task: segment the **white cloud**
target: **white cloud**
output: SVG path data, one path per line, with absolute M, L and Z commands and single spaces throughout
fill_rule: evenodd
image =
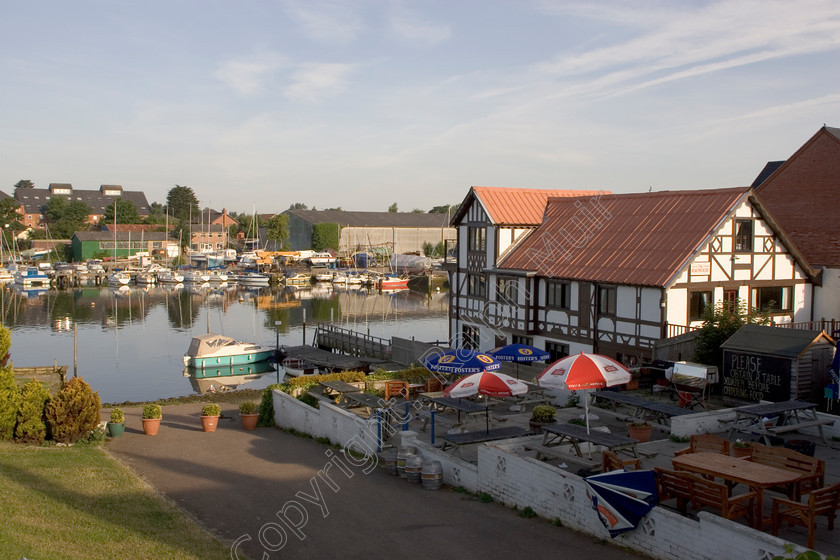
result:
M 285 93 L 288 98 L 295 101 L 314 102 L 326 97 L 335 95 L 343 91 L 347 83 L 347 76 L 354 67 L 353 65 L 334 63 L 312 63 L 301 65 L 291 76 L 292 84 L 285 89 Z
M 216 78 L 235 90 L 239 94 L 243 96 L 250 96 L 260 93 L 265 90 L 266 82 L 270 80 L 276 72 L 284 66 L 286 62 L 284 57 L 275 53 L 258 54 L 252 58 L 244 59 L 230 60 L 221 64 L 214 74 Z
M 300 27 L 304 34 L 316 42 L 332 44 L 346 44 L 354 41 L 362 31 L 364 27 L 359 17 L 355 12 L 358 3 L 351 1 L 327 1 L 312 2 L 308 0 L 287 0 L 286 5 L 287 11 Z

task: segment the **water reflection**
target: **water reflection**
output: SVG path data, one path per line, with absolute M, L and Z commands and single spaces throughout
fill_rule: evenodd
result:
M 70 290 L 23 290 L 15 286 L 0 287 L 0 321 L 12 330 L 12 359 L 17 366 L 50 366 L 56 362 L 73 367 L 75 346 L 77 350 L 78 373 L 94 386 L 105 403 L 149 399 L 188 394 L 198 390 L 192 377 L 184 377 L 182 358 L 193 335 L 211 331 L 270 346 L 312 344 L 317 323 L 329 323 L 384 338 L 394 336 L 429 341 L 445 340 L 448 336 L 447 317 L 448 302 L 446 293 L 425 294 L 408 290 L 392 293 L 380 293 L 363 289 L 334 289 L 331 285 L 300 286 L 292 288 L 243 288 L 233 284 L 188 286 L 171 284 L 160 286 L 129 286 L 113 289 L 107 286 L 87 286 Z
M 266 362 L 236 366 L 219 367 L 199 369 L 185 368 L 184 376 L 189 377 L 191 385 L 196 393 L 202 394 L 228 391 L 247 386 L 247 388 L 263 388 L 272 383 L 280 381 L 280 375 L 274 364 Z M 261 380 L 264 383 L 256 383 Z

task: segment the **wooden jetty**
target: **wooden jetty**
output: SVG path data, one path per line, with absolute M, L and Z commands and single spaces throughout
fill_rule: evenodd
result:
M 49 391 L 51 395 L 57 394 L 64 385 L 69 367 L 65 365 L 60 366 L 56 363 L 52 366 L 30 367 L 13 367 L 14 377 L 17 384 L 22 387 L 27 382 L 32 379 L 36 379 L 44 385 Z
M 389 340 L 360 333 L 331 325 L 318 325 L 314 338 L 316 346 L 324 350 L 336 351 L 355 356 L 375 358 L 382 360 L 389 360 L 391 355 L 391 346 Z
M 369 372 L 379 364 L 384 363 L 384 360 L 337 354 L 314 346 L 303 345 L 281 348 L 280 353 L 281 359 L 286 357 L 293 358 L 307 362 L 326 372 L 357 371 Z

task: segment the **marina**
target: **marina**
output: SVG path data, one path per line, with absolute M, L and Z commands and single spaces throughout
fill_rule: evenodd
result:
M 185 371 L 183 358 L 193 338 L 210 331 L 271 348 L 312 345 L 318 325 L 331 325 L 381 338 L 400 337 L 428 341 L 446 339 L 447 293 L 426 294 L 408 290 L 385 294 L 362 288 L 350 290 L 329 286 L 294 288 L 241 286 L 230 282 L 217 284 L 175 284 L 108 286 L 91 285 L 65 290 L 30 288 L 8 283 L 0 291 L 1 323 L 12 331 L 11 360 L 17 368 L 70 363 L 68 378 L 73 376 L 74 346 L 77 375 L 84 378 L 99 394 L 103 402 L 141 401 L 200 393 L 214 384 L 214 390 L 227 390 L 220 385 L 259 389 L 284 378 L 283 368 L 245 372 L 248 376 L 225 383 L 206 381 L 210 377 L 229 378 L 236 373 L 207 367 L 198 378 L 190 367 Z

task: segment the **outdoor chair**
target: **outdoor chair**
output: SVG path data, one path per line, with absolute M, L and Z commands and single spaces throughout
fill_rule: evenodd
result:
M 713 434 L 691 435 L 689 447 L 676 451 L 674 455 L 678 456 L 689 453 L 703 452 L 707 452 L 730 455 L 730 441 Z
M 385 382 L 384 397 L 386 401 L 394 397 L 408 398 L 408 384 L 404 381 L 390 380 Z
M 640 470 L 641 468 L 639 459 L 635 458 L 623 460 L 613 451 L 606 449 L 602 452 L 602 472 L 608 472 L 622 469 L 627 471 L 627 468 L 632 466 L 634 470 Z
M 808 527 L 808 548 L 814 549 L 815 540 L 816 518 L 820 516 L 826 516 L 828 520 L 828 529 L 833 531 L 836 511 L 840 503 L 840 483 L 816 490 L 807 495 L 808 499 L 806 504 L 783 498 L 773 497 L 772 508 L 772 535 L 778 535 L 779 526 L 784 522 Z

